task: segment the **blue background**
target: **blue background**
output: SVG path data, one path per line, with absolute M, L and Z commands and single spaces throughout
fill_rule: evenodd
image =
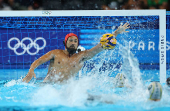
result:
M 32 62 L 46 53 L 51 50 L 58 49 L 64 49 L 63 41 L 66 34 L 72 32 L 78 35 L 80 40 L 80 44 L 87 49 L 94 47 L 99 41 L 101 36 L 106 33 L 111 33 L 117 29 L 121 22 L 123 24 L 129 21 L 130 25 L 129 33 L 125 34 L 121 34 L 117 36 L 117 41 L 121 44 L 123 44 L 124 40 L 128 41 L 132 41 L 136 44 L 131 50 L 135 55 L 138 59 L 141 66 L 140 68 L 148 68 L 148 66 L 153 66 L 149 68 L 159 68 L 159 52 L 158 48 L 159 34 L 159 16 L 130 16 L 126 17 L 122 16 L 114 17 L 102 17 L 98 16 L 92 17 L 77 17 L 1 17 L 0 20 L 0 68 L 4 69 L 8 68 L 15 69 L 22 69 L 29 68 Z M 13 50 L 9 49 L 7 45 L 8 41 L 13 37 L 17 37 L 21 41 L 23 38 L 28 37 L 34 41 L 37 37 L 43 37 L 47 43 L 45 48 L 41 50 L 35 55 L 29 55 L 27 52 L 23 55 L 16 55 Z M 167 14 L 167 42 L 168 40 L 167 47 L 167 67 L 169 63 L 169 50 L 168 46 L 170 41 L 168 36 L 170 32 L 169 28 L 169 24 L 168 22 L 170 18 Z M 110 60 L 110 64 L 114 64 L 118 62 L 121 57 L 118 53 L 119 46 L 117 45 L 114 52 L 116 57 L 114 60 Z M 155 50 L 148 50 L 149 42 L 154 42 Z M 138 48 L 139 42 L 143 42 L 145 46 L 144 45 L 144 50 Z M 41 40 L 37 41 L 38 46 L 43 46 L 43 42 Z M 19 52 L 23 51 L 22 46 L 16 50 Z M 12 40 L 11 46 L 14 46 L 17 42 Z M 35 48 L 31 48 L 30 51 L 35 53 L 36 49 Z M 47 63 L 38 68 L 47 67 L 48 63 Z M 31 42 L 27 41 L 23 41 L 27 45 Z M 108 51 L 109 54 L 113 51 Z

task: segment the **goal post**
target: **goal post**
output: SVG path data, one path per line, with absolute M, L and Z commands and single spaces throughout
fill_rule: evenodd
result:
M 155 63 L 159 65 L 160 75 L 160 82 L 165 84 L 166 80 L 166 10 L 79 10 L 57 11 L 50 11 L 44 10 L 46 11 L 1 11 L 0 13 L 1 33 L 0 38 L 1 36 L 0 49 L 0 65 L 1 69 L 12 68 L 29 68 L 25 66 L 28 66 L 37 58 L 41 56 L 49 51 L 57 48 L 64 49 L 62 42 L 64 40 L 64 36 L 68 33 L 73 32 L 80 36 L 81 41 L 80 45 L 84 45 L 86 49 L 93 47 L 98 41 L 92 45 L 90 40 L 99 39 L 103 33 L 112 32 L 112 26 L 116 26 L 115 30 L 120 24 L 123 19 L 123 23 L 127 21 L 132 22 L 135 26 L 135 19 L 140 25 L 138 18 L 142 17 L 142 20 L 145 20 L 145 17 L 151 19 L 151 20 L 148 20 L 147 24 L 145 24 L 141 27 L 146 27 L 145 25 L 149 25 L 148 27 L 155 27 L 159 26 L 158 29 L 158 33 L 156 32 L 155 34 L 159 34 L 159 38 L 156 42 L 158 42 L 157 46 L 159 51 L 159 54 L 154 56 L 159 56 L 159 63 Z M 26 48 L 23 44 L 24 49 L 19 52 L 14 48 L 19 47 L 14 45 L 17 41 L 24 42 L 28 41 L 36 44 L 43 44 L 38 47 L 38 50 Z M 149 24 L 149 21 L 152 21 L 155 15 L 156 20 L 159 20 L 159 24 L 153 25 L 155 24 Z M 143 46 L 140 44 L 146 45 L 138 39 L 138 48 L 141 55 L 143 53 L 139 50 Z M 154 46 L 155 42 L 149 40 L 149 46 Z M 136 38 L 132 36 L 132 38 L 135 43 Z M 139 57 L 139 62 L 144 60 Z M 142 50 L 144 52 L 149 53 L 149 51 Z M 17 67 L 18 64 L 22 67 Z M 132 20 L 128 20 L 128 16 L 130 19 Z M 148 30 L 145 34 L 149 32 Z M 138 26 L 139 28 L 142 26 Z M 144 34 L 141 36 L 145 36 Z M 16 41 L 13 43 L 11 42 Z M 12 48 L 11 43 L 13 46 Z M 18 62 L 11 62 L 16 61 Z

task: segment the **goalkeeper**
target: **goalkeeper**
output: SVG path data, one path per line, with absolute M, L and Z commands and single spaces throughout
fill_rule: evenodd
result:
M 89 50 L 81 51 L 77 53 L 76 52 L 77 49 L 79 44 L 79 40 L 77 35 L 72 33 L 70 33 L 65 36 L 64 44 L 65 46 L 65 50 L 62 50 L 58 49 L 50 51 L 33 62 L 30 67 L 29 71 L 25 78 L 23 78 L 23 82 L 24 82 L 28 83 L 33 77 L 36 78 L 36 74 L 34 72 L 35 69 L 40 65 L 48 61 L 51 61 L 49 67 L 48 73 L 43 82 L 58 83 L 62 83 L 71 78 L 71 77 L 75 77 L 75 76 L 79 71 L 82 67 L 85 61 L 90 59 L 103 50 L 106 49 L 101 43 L 101 42 L 97 45 Z M 128 29 L 130 27 L 128 23 L 123 24 L 125 25 L 120 25 L 116 31 L 115 30 L 113 34 L 109 34 L 116 37 L 119 34 L 125 32 L 129 32 L 125 30 Z

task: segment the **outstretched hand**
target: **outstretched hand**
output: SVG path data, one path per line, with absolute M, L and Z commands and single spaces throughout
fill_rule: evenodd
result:
M 117 31 L 119 34 L 125 32 L 130 32 L 125 30 L 131 27 L 129 26 L 130 24 L 129 23 L 125 23 L 124 25 L 120 25 L 117 30 Z
M 24 77 L 22 81 L 28 83 L 32 78 L 32 77 L 36 78 L 36 76 L 34 72 L 35 71 L 31 71 L 30 73 L 29 71 L 25 78 Z

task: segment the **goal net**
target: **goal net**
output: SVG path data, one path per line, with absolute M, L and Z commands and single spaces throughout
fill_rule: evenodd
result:
M 117 37 L 118 44 L 124 44 L 124 41 L 128 42 L 130 50 L 138 60 L 139 64 L 139 68 L 143 70 L 159 70 L 160 80 L 163 84 L 166 79 L 166 66 L 169 67 L 169 60 L 168 55 L 166 59 L 166 49 L 167 51 L 167 56 L 170 48 L 168 39 L 166 42 L 166 26 L 167 24 L 167 36 L 169 29 L 169 22 L 166 23 L 166 10 L 124 10 L 120 11 L 116 10 L 112 11 L 102 11 L 20 11 L 22 12 L 14 11 L 10 12 L 10 11 L 1 12 L 0 19 L 0 69 L 29 69 L 32 62 L 40 57 L 49 51 L 56 49 L 64 49 L 63 41 L 66 34 L 71 33 L 77 34 L 80 40 L 80 45 L 84 47 L 86 50 L 90 49 L 99 43 L 101 36 L 106 33 L 112 33 L 117 29 L 120 24 L 129 23 L 130 25 L 129 33 L 120 34 Z M 107 51 L 107 54 L 104 55 L 101 53 L 98 55 L 105 56 L 105 61 L 100 64 L 102 64 L 100 70 L 104 71 L 113 68 L 120 68 L 122 61 L 122 57 L 119 53 L 119 45 L 112 51 Z M 90 63 L 86 62 L 88 68 L 93 69 L 95 62 L 99 62 L 98 59 L 94 59 L 94 61 Z M 47 68 L 49 63 L 47 62 L 38 68 Z M 111 54 L 112 54 L 112 59 L 107 60 Z M 167 21 L 169 20 L 170 16 L 167 14 Z

